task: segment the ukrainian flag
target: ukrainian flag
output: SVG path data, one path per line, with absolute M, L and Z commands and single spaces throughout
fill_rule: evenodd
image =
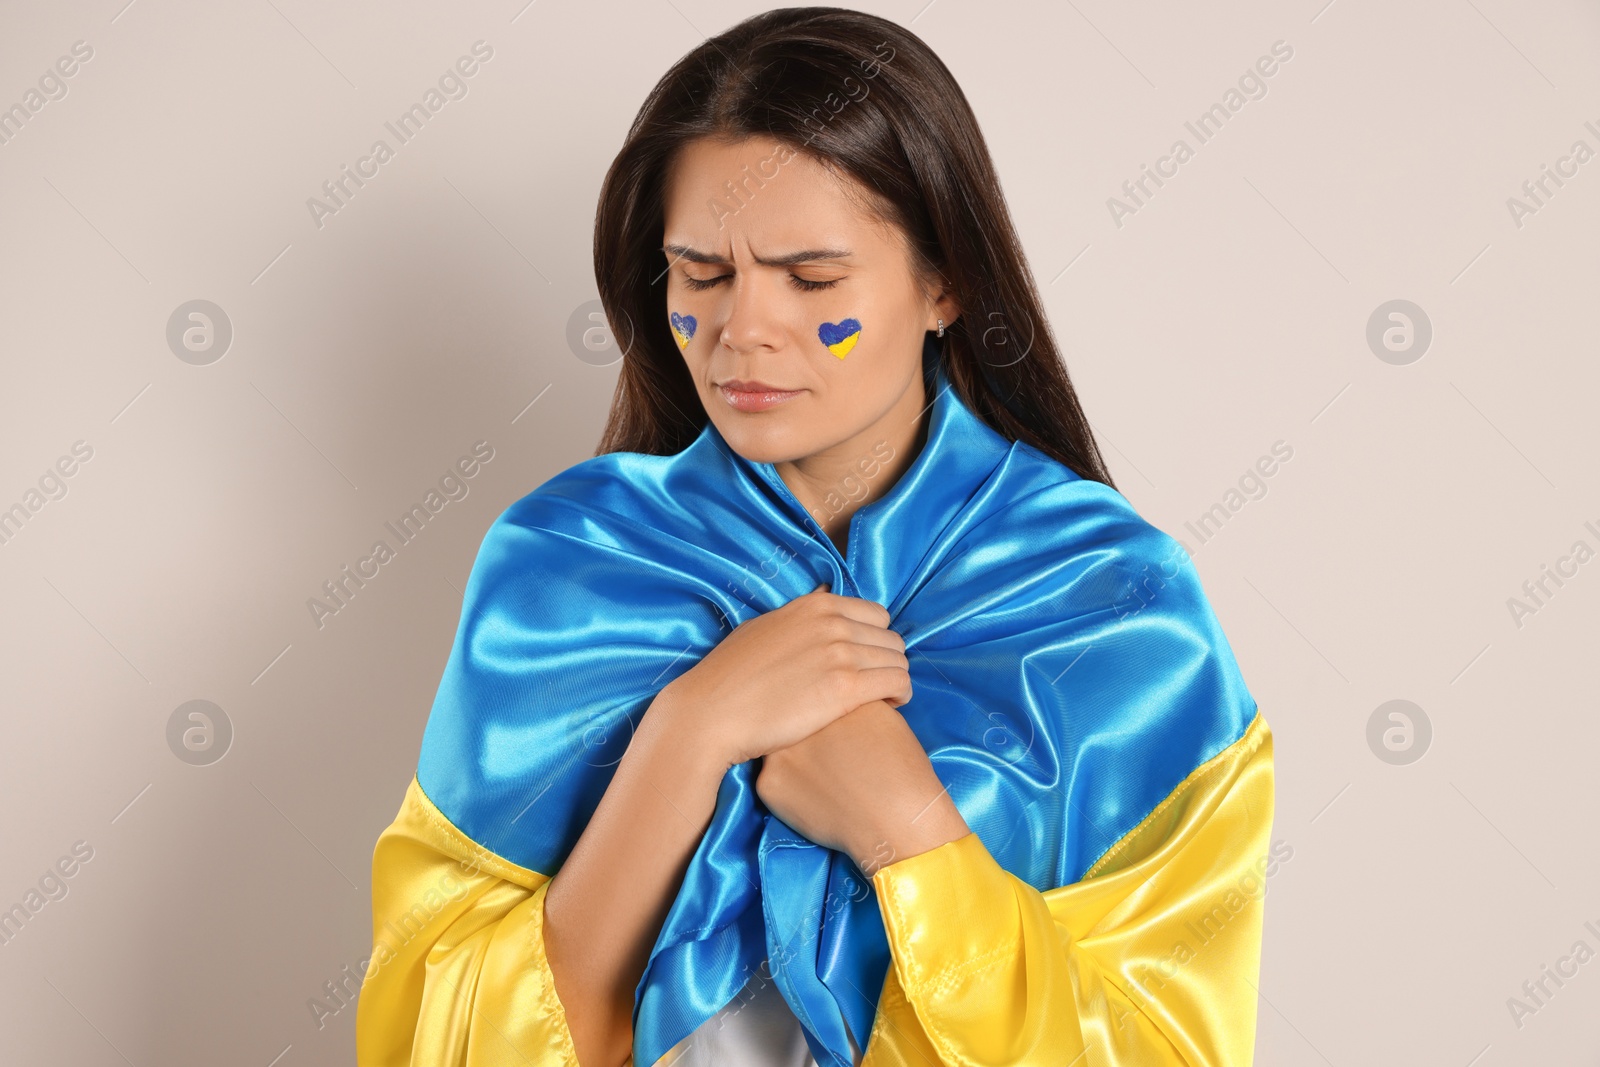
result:
M 930 344 L 924 351 L 933 404 L 926 444 L 885 496 L 855 514 L 847 559 L 829 539 L 806 535 L 814 522 L 771 465 L 740 457 L 710 423 L 677 455 L 601 454 L 563 471 L 509 507 L 487 531 L 466 588 L 460 623 L 397 817 L 378 839 L 372 863 L 373 947 L 357 1012 L 357 1061 L 362 1067 L 578 1064 L 543 942 L 544 897 L 603 795 L 618 758 L 655 695 L 738 626 L 817 586 L 885 604 L 908 650 L 915 697 L 900 709 L 971 832 L 933 849 L 890 861 L 865 879 L 849 858 L 805 839 L 757 802 L 754 760 L 727 770 L 706 835 L 685 872 L 632 998 L 632 1064 L 667 1065 L 766 962 L 820 1067 L 1046 1067 L 1247 1067 L 1252 1062 L 1266 881 L 1293 850 L 1269 845 L 1274 803 L 1272 738 L 1187 555 L 1116 492 L 993 430 L 955 393 Z M 794 548 L 782 567 L 767 567 L 774 543 Z

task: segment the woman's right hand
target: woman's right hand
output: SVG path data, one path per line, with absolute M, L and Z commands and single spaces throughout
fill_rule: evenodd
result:
M 888 627 L 891 616 L 885 607 L 871 600 L 834 594 L 822 585 L 778 608 L 741 623 L 697 664 L 670 682 L 662 694 L 718 748 L 730 766 L 794 744 L 862 705 L 880 699 L 899 707 L 913 696 L 904 639 Z

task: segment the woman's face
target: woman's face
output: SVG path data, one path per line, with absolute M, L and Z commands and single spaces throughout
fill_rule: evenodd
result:
M 880 439 L 902 440 L 926 404 L 920 370 L 924 332 L 954 321 L 954 300 L 923 289 L 899 232 L 867 214 L 843 183 L 813 158 L 770 140 L 750 139 L 731 144 L 702 138 L 681 149 L 665 185 L 664 244 L 668 266 L 667 309 L 671 326 L 709 418 L 732 448 L 752 461 L 779 463 L 829 455 L 848 465 Z

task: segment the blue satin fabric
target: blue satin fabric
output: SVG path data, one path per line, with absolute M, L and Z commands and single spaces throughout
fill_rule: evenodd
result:
M 1074 882 L 1192 771 L 1242 735 L 1256 708 L 1191 564 L 1172 538 L 1143 521 L 1116 490 L 1079 477 L 1032 446 L 1009 442 L 975 415 L 950 386 L 930 336 L 923 367 L 933 400 L 926 445 L 888 494 L 853 513 L 845 559 L 770 466 L 735 454 L 711 423 L 677 456 L 607 453 L 564 470 L 509 507 L 486 533 L 466 590 L 460 626 L 426 728 L 417 773 L 420 787 L 457 826 L 488 850 L 541 873 L 554 874 L 577 841 L 654 694 L 712 649 L 733 627 L 828 582 L 833 592 L 883 603 L 907 646 L 915 698 L 901 709 L 967 823 L 1003 868 L 1042 891 Z M 850 1039 L 865 1048 L 891 954 L 873 890 L 848 857 L 811 843 L 765 810 L 754 790 L 754 762 L 733 766 L 721 782 L 714 817 L 688 868 L 634 997 L 634 1063 L 647 1067 L 734 997 L 765 959 L 822 1067 L 851 1064 Z

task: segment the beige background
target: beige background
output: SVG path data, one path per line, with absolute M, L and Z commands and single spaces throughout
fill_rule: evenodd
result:
M 94 854 L 0 954 L 4 1046 L 18 1064 L 348 1064 L 353 1054 L 354 1008 L 317 1024 L 307 1002 L 367 952 L 371 846 L 398 807 L 458 619 L 461 591 L 484 529 L 513 500 L 593 451 L 616 376 L 568 347 L 568 320 L 595 296 L 588 243 L 599 181 L 644 94 L 674 58 L 759 5 L 668 0 L 573 4 L 104 1 L 6 5 L 0 17 L 0 108 L 16 103 L 81 39 L 94 54 L 0 151 L 0 508 L 19 502 L 78 440 L 93 454 L 0 550 L 3 846 L 0 907 L 15 905 L 78 840 Z M 1600 561 L 1589 561 L 1519 627 L 1506 603 L 1581 540 L 1600 550 L 1595 411 L 1600 159 L 1592 159 L 1518 226 L 1506 202 L 1580 140 L 1600 152 L 1600 10 L 1578 1 L 1182 5 L 914 2 L 868 5 L 922 34 L 954 70 L 979 115 L 1076 381 L 1124 492 L 1151 521 L 1186 541 L 1278 743 L 1277 838 L 1294 852 L 1269 883 L 1257 1060 L 1261 1064 L 1593 1064 L 1600 1055 L 1600 959 L 1589 961 L 1518 1027 L 1506 1002 L 1581 939 L 1600 952 L 1600 862 L 1593 847 L 1600 745 L 1595 686 Z M 495 458 L 346 608 L 318 628 L 305 605 L 481 439 Z M 455 99 L 320 228 L 305 205 L 479 39 L 494 50 Z M 1106 201 L 1160 156 L 1279 39 L 1294 57 L 1135 214 L 1114 225 Z M 225 759 L 193 767 L 167 747 L 168 718 L 195 698 L 221 706 L 236 731 Z M 223 358 L 202 366 L 179 360 L 165 339 L 169 317 L 195 298 L 223 308 L 234 334 Z M 1434 730 L 1423 759 L 1391 766 L 1368 748 L 1368 718 L 1389 699 L 1414 701 Z M 1434 332 L 1423 358 L 1394 366 L 1367 345 L 1368 317 L 1396 298 L 1421 306 Z M 1203 547 L 1186 529 L 1281 440 L 1294 455 Z

